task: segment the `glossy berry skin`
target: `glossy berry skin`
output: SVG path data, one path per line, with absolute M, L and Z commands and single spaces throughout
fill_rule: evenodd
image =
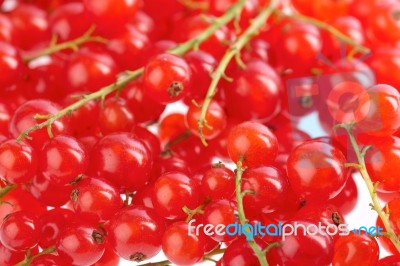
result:
M 366 160 L 366 164 L 367 170 L 371 178 L 375 182 L 379 182 L 377 189 L 381 192 L 394 192 L 399 190 L 400 188 L 398 175 L 392 174 L 400 170 L 399 166 L 400 158 L 400 139 L 396 137 L 391 137 L 389 138 L 383 138 L 378 141 L 372 139 L 368 142 L 373 145 L 371 149 L 367 152 L 365 162 Z
M 341 192 L 335 197 L 329 201 L 329 203 L 337 207 L 338 207 L 341 212 L 341 213 L 346 214 L 350 213 L 354 208 L 356 205 L 358 197 L 358 192 L 357 187 L 355 183 L 354 178 L 350 176 L 347 181 L 345 186 Z
M 281 79 L 273 68 L 267 64 L 261 61 L 250 61 L 244 70 L 237 71 L 234 75 L 234 82 L 228 84 L 224 91 L 227 113 L 229 117 L 233 117 L 243 121 L 248 120 L 267 121 L 274 117 L 280 111 L 281 105 L 282 90 L 283 90 Z
M 161 249 L 161 236 L 165 229 L 164 221 L 157 214 L 154 210 L 142 206 L 132 205 L 121 210 L 113 216 L 107 228 L 109 243 L 116 253 L 122 258 L 135 262 L 140 262 L 151 258 L 157 254 Z
M 190 89 L 191 75 L 190 67 L 184 59 L 175 55 L 165 53 L 157 55 L 150 60 L 145 67 L 143 75 L 143 82 L 145 93 L 155 101 L 164 104 L 175 102 L 183 98 Z
M 96 222 L 109 220 L 113 215 L 116 212 L 123 206 L 123 203 L 118 190 L 115 186 L 108 181 L 97 178 L 86 178 L 86 179 L 79 181 L 77 185 L 71 193 L 71 198 L 73 205 L 76 214 L 88 220 Z
M 247 266 L 258 265 L 259 261 L 253 250 L 248 243 L 244 238 L 239 238 L 230 243 L 225 251 L 222 258 L 222 264 L 225 266 L 233 266 L 238 265 Z M 256 242 L 260 249 L 263 249 L 268 245 L 260 239 L 255 239 Z M 269 265 L 273 265 L 269 259 L 268 261 Z
M 214 229 L 214 233 L 212 230 L 212 235 L 209 236 L 217 242 L 225 242 L 233 240 L 237 237 L 235 236 L 229 236 L 228 234 L 224 233 L 221 235 L 215 233 L 216 230 L 220 230 L 216 225 L 222 224 L 226 226 L 232 223 L 238 222 L 237 215 L 237 210 L 236 203 L 225 199 L 217 200 L 210 203 L 205 207 L 201 222 L 204 224 L 212 224 Z
M 128 108 L 133 112 L 136 123 L 141 123 L 154 121 L 159 119 L 160 115 L 164 112 L 165 106 L 153 100 L 145 93 L 142 82 L 138 81 L 134 81 L 127 85 L 127 86 L 121 93 L 121 97 L 125 99 L 127 103 Z
M 400 93 L 392 86 L 384 84 L 379 84 L 369 88 L 359 96 L 359 106 L 355 113 L 355 118 L 357 122 L 357 128 L 369 135 L 382 136 L 386 136 L 391 135 L 399 129 L 400 125 Z
M 65 41 L 75 39 L 81 36 L 88 31 L 91 25 L 91 21 L 89 20 L 86 12 L 82 3 L 76 2 L 67 3 L 59 7 L 50 14 L 49 19 L 49 24 L 52 34 L 57 34 L 60 41 Z
M 28 189 L 32 196 L 43 204 L 54 207 L 59 207 L 67 203 L 70 198 L 70 195 L 72 190 L 72 186 L 63 184 L 59 184 L 55 181 L 50 180 L 49 178 L 39 172 L 32 180 L 32 184 L 29 184 Z
M 76 223 L 70 225 L 63 230 L 59 237 L 56 245 L 56 249 L 59 255 L 66 258 L 72 264 L 81 266 L 93 264 L 99 260 L 103 254 L 105 249 L 104 240 L 104 236 L 102 232 L 98 229 L 90 225 Z
M 43 119 L 36 119 L 33 117 L 37 114 L 46 115 L 50 114 L 54 114 L 60 111 L 60 107 L 53 102 L 45 100 L 36 99 L 28 101 L 23 104 L 16 109 L 10 121 L 9 126 L 9 131 L 12 137 L 16 138 L 25 130 L 33 126 L 37 123 L 43 122 Z M 32 139 L 27 141 L 38 151 L 41 151 L 42 146 L 46 141 L 50 139 L 47 132 L 46 128 L 42 128 L 31 133 L 30 136 Z M 64 119 L 55 121 L 52 125 L 52 132 L 54 136 L 56 136 L 62 133 L 68 133 L 68 122 Z
M 385 3 L 379 6 L 374 9 L 371 15 L 371 19 L 368 20 L 367 28 L 367 32 L 372 40 L 376 43 L 394 43 L 400 40 L 400 29 L 399 20 L 398 16 L 400 12 L 400 4 L 394 1 L 393 2 Z
M 37 245 L 38 241 L 39 232 L 37 227 L 38 223 L 37 218 L 34 214 L 24 210 L 9 214 L 1 224 L 0 231 L 0 240 L 3 245 L 7 248 L 17 251 L 25 251 Z
M 39 47 L 46 46 L 51 37 L 49 29 L 47 14 L 45 11 L 33 5 L 29 4 L 19 3 L 16 8 L 12 10 L 9 14 L 9 16 L 13 25 L 15 33 L 17 37 L 17 43 L 20 48 L 24 50 L 30 50 Z
M 18 263 L 24 260 L 26 255 L 26 252 L 24 251 L 14 251 L 7 248 L 3 245 L 0 242 L 0 265 L 9 266 L 13 266 Z
M 288 192 L 289 186 L 286 176 L 276 168 L 268 166 L 260 166 L 247 168 L 243 174 L 241 186 L 242 191 L 251 191 L 254 193 L 244 196 L 243 201 L 246 210 L 256 213 L 259 212 L 267 213 L 272 212 L 280 208 L 284 203 Z
M 377 266 L 400 266 L 400 255 L 391 255 L 393 256 L 388 256 L 382 259 L 380 259 L 376 265 Z
M 275 249 L 271 250 L 272 255 L 275 261 L 280 265 L 290 266 L 305 265 L 313 265 L 320 266 L 329 265 L 332 261 L 334 249 L 334 244 L 332 238 L 326 234 L 325 235 L 314 232 L 313 235 L 306 235 L 303 228 L 299 226 L 297 235 L 293 235 L 287 236 L 284 240 L 280 240 L 279 242 L 281 246 Z M 305 220 L 289 221 L 294 227 L 294 222 L 307 226 L 311 224 L 311 223 Z
M 400 54 L 400 48 L 391 46 L 389 47 L 377 47 L 372 55 L 367 61 L 368 64 L 374 72 L 376 77 L 376 81 L 379 83 L 389 84 L 397 89 L 400 88 L 400 84 L 399 80 L 395 78 L 400 72 L 400 60 L 399 62 Z
M 129 22 L 136 13 L 140 6 L 141 2 L 140 0 L 135 0 L 131 1 L 127 0 L 119 0 L 115 1 L 111 0 L 104 1 L 88 0 L 84 0 L 83 3 L 85 8 L 92 17 L 102 32 L 111 33 L 115 31 L 115 29 Z
M 201 190 L 203 195 L 212 199 L 212 200 L 225 199 L 230 199 L 233 197 L 235 189 L 235 177 L 233 171 L 227 168 L 222 164 L 217 164 L 205 172 L 202 178 L 201 183 Z
M 317 141 L 307 141 L 293 150 L 288 159 L 287 169 L 289 182 L 294 191 L 300 196 L 312 202 L 316 201 L 319 202 L 326 201 L 336 196 L 343 188 L 348 178 L 347 171 L 344 165 L 346 163 L 346 159 L 340 150 L 330 144 Z
M 185 55 L 185 58 L 191 70 L 192 74 L 192 85 L 191 89 L 186 96 L 185 103 L 189 105 L 193 99 L 202 99 L 205 97 L 208 88 L 211 82 L 211 75 L 210 75 L 217 65 L 216 59 L 210 54 L 203 51 L 192 51 Z
M 98 261 L 94 264 L 91 266 L 115 266 L 119 265 L 120 258 L 119 257 L 113 250 L 108 243 L 108 245 L 107 245 L 106 243 L 106 248 L 104 253 L 100 260 Z
M 145 186 L 145 185 L 148 180 L 152 162 L 151 153 L 145 144 L 131 133 L 114 133 L 104 137 L 93 147 L 91 155 L 91 168 L 94 173 L 95 174 L 110 181 L 115 184 L 121 189 L 125 189 L 129 191 L 136 191 Z
M 97 50 L 86 47 L 81 49 L 72 55 L 66 68 L 66 80 L 68 88 L 70 92 L 85 91 L 93 92 L 105 86 L 113 83 L 118 72 L 118 68 L 112 57 L 106 52 L 101 50 Z
M 10 203 L 11 204 L 0 204 L 0 218 L 2 222 L 7 215 L 19 211 L 29 209 L 32 213 L 33 211 L 36 215 L 40 215 L 46 211 L 46 207 L 38 201 L 28 192 L 20 187 L 16 187 L 12 192 L 13 193 L 8 193 L 2 197 L 3 201 Z
M 351 232 L 348 236 L 340 236 L 336 242 L 335 241 L 334 255 L 332 263 L 333 266 L 352 265 L 375 265 L 379 258 L 379 249 L 378 244 L 375 238 L 371 237 L 364 234 L 355 234 Z
M 74 138 L 69 136 L 60 135 L 53 138 L 44 145 L 40 155 L 40 169 L 45 177 L 56 184 L 63 185 L 68 184 L 80 175 L 86 172 L 89 161 L 88 154 L 84 146 Z
M 150 44 L 149 36 L 142 32 L 131 24 L 128 24 L 123 32 L 114 38 L 109 41 L 107 47 L 112 54 L 121 69 L 130 69 L 132 70 L 140 68 L 145 62 L 144 55 Z
M 189 236 L 188 224 L 183 221 L 174 223 L 167 228 L 164 233 L 162 239 L 162 249 L 166 257 L 173 263 L 179 265 L 193 265 L 202 260 L 205 252 L 205 241 L 202 235 L 197 236 L 194 229 L 191 230 Z
M 134 116 L 132 112 L 127 105 L 127 103 L 124 99 L 120 98 L 111 98 L 106 100 L 100 110 L 99 115 L 99 119 L 98 121 L 101 132 L 105 135 L 116 132 L 131 131 L 135 123 Z
M 0 77 L 0 86 L 3 88 L 2 91 L 6 88 L 10 86 L 21 76 L 23 69 L 23 64 L 22 59 L 20 54 L 16 48 L 10 44 L 5 42 L 0 42 L 0 71 L 5 74 Z
M 58 208 L 54 208 L 56 209 L 49 210 L 43 214 L 39 217 L 38 222 L 39 237 L 38 239 L 40 247 L 45 248 L 55 245 L 61 233 L 66 226 L 71 223 L 76 219 L 74 212 L 68 209 Z
M 326 20 L 332 19 L 334 18 L 343 16 L 347 14 L 352 2 L 351 0 L 320 0 L 322 1 L 314 2 L 311 4 L 313 11 L 314 16 L 319 19 Z
M 30 145 L 24 142 L 18 142 L 13 139 L 4 142 L 0 144 L 0 174 L 1 178 L 7 181 L 12 184 L 19 184 L 27 182 L 36 175 L 37 165 L 37 154 Z
M 227 118 L 225 112 L 219 103 L 215 101 L 211 101 L 205 115 L 205 120 L 207 121 L 207 125 L 202 128 L 202 133 L 205 139 L 212 139 L 218 136 L 225 127 L 227 122 Z M 199 108 L 203 103 L 203 101 L 195 101 L 199 105 L 191 104 L 186 116 L 186 122 L 187 126 L 192 133 L 199 136 L 199 126 L 198 122 L 201 116 L 201 108 Z
M 67 266 L 68 264 L 67 262 L 63 260 L 64 259 L 59 256 L 58 256 L 51 254 L 43 254 L 45 255 L 41 255 L 34 259 L 29 265 L 34 266 L 52 266 L 56 265 L 61 266 Z
M 276 138 L 272 132 L 265 126 L 256 122 L 244 122 L 232 128 L 228 138 L 227 150 L 230 157 L 233 162 L 236 162 L 243 158 L 243 165 L 251 167 L 260 165 L 269 164 L 274 161 L 278 151 L 278 143 Z
M 167 172 L 159 177 L 154 183 L 153 196 L 153 204 L 158 213 L 163 217 L 169 219 L 181 219 L 186 217 L 188 215 L 181 209 L 185 206 L 190 209 L 196 208 L 200 203 L 200 192 L 197 183 L 186 175 L 179 172 Z

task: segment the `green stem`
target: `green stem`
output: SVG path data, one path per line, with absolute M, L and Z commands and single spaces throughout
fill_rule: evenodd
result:
M 33 260 L 42 255 L 49 254 L 53 253 L 56 250 L 54 246 L 44 249 L 43 250 L 43 251 L 31 257 L 29 255 L 22 261 L 14 265 L 15 266 L 29 266 Z
M 365 162 L 365 154 L 367 150 L 365 148 L 361 150 L 357 142 L 353 132 L 353 128 L 354 124 L 340 124 L 334 127 L 340 127 L 346 130 L 350 140 L 353 149 L 356 155 L 358 163 L 358 167 L 356 167 L 359 171 L 365 182 L 371 198 L 372 202 L 371 206 L 373 210 L 375 210 L 382 221 L 386 231 L 388 237 L 399 252 L 400 252 L 400 240 L 394 231 L 390 223 L 389 219 L 389 215 L 382 207 L 379 201 L 376 191 L 376 184 L 371 179 L 367 170 Z
M 207 123 L 206 118 L 207 111 L 212 100 L 217 90 L 217 86 L 219 82 L 225 75 L 225 71 L 227 67 L 231 61 L 260 30 L 261 28 L 265 26 L 267 20 L 274 10 L 278 2 L 277 0 L 272 0 L 268 6 L 264 9 L 252 20 L 251 24 L 237 40 L 231 45 L 222 58 L 218 66 L 214 72 L 212 77 L 213 77 L 202 105 L 200 117 L 198 121 L 198 129 L 200 138 L 203 144 L 206 146 L 208 145 L 205 139 L 203 132 L 203 127 L 210 127 Z
M 122 89 L 124 87 L 130 82 L 140 76 L 143 72 L 143 68 L 133 71 L 127 72 L 126 76 L 115 83 L 107 86 L 93 93 L 86 95 L 80 100 L 68 106 L 57 113 L 48 115 L 48 118 L 43 122 L 35 125 L 23 131 L 17 139 L 20 142 L 23 138 L 27 138 L 31 132 L 47 127 L 49 135 L 52 136 L 51 131 L 51 127 L 54 122 L 78 109 L 84 105 L 88 102 L 93 100 L 102 98 L 118 89 Z
M 237 163 L 236 175 L 235 179 L 236 197 L 238 212 L 239 220 L 242 225 L 248 224 L 248 220 L 245 216 L 243 201 L 243 194 L 241 191 L 241 183 L 243 171 L 242 164 L 243 159 L 240 159 Z M 258 259 L 261 266 L 268 266 L 268 263 L 265 254 L 266 254 L 257 244 L 254 239 L 253 237 L 252 239 L 248 240 L 248 242 Z
M 281 11 L 276 11 L 275 14 L 287 17 L 300 21 L 311 24 L 330 33 L 331 34 L 336 37 L 343 42 L 351 46 L 356 50 L 354 51 L 359 51 L 362 53 L 366 54 L 370 53 L 370 49 L 359 44 L 353 40 L 331 25 L 327 23 L 314 18 L 310 17 L 297 13 L 286 14 Z
M 93 31 L 94 33 L 95 27 L 93 26 L 85 33 L 81 36 L 73 40 L 72 40 L 57 44 L 55 43 L 56 39 L 53 39 L 49 46 L 43 50 L 33 55 L 24 57 L 23 59 L 26 63 L 40 57 L 53 54 L 57 52 L 69 49 L 74 50 L 78 50 L 79 46 L 80 46 L 85 43 L 92 42 L 96 42 L 105 43 L 108 41 L 107 40 L 99 36 L 92 36 Z
M 145 69 L 143 67 L 133 71 L 125 71 L 126 76 L 123 78 L 93 93 L 86 95 L 80 100 L 66 107 L 55 114 L 46 115 L 45 121 L 37 124 L 23 131 L 17 139 L 19 141 L 25 138 L 29 138 L 29 134 L 32 132 L 46 127 L 50 137 L 52 137 L 51 127 L 54 122 L 78 109 L 90 101 L 98 99 L 104 99 L 109 94 L 117 90 L 123 89 L 127 84 L 141 75 Z M 203 42 L 212 36 L 219 28 L 228 23 L 241 13 L 246 0 L 239 0 L 236 4 L 231 7 L 225 14 L 215 19 L 209 27 L 197 36 L 177 46 L 169 51 L 170 54 L 182 55 L 194 48 L 196 48 Z M 60 50 L 60 44 L 48 48 L 48 51 L 43 51 L 40 56 L 54 52 L 54 47 L 58 46 Z M 90 33 L 86 35 L 90 35 Z
M 7 194 L 16 188 L 17 186 L 13 184 L 9 184 L 3 188 L 0 189 L 0 199 L 1 199 Z

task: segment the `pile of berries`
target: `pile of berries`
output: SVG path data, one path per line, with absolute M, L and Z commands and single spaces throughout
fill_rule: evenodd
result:
M 0 0 L 0 266 L 16 265 L 21 266 L 114 266 L 129 260 L 131 265 L 189 265 L 209 261 L 221 266 L 304 266 L 308 265 L 325 266 L 400 266 L 400 1 L 394 0 L 38 0 Z M 250 226 L 241 234 L 218 233 L 218 227 L 231 225 L 323 225 L 335 231 L 346 223 L 346 215 L 353 211 L 359 197 L 354 178 L 364 179 L 370 198 L 372 209 L 378 213 L 377 226 L 382 228 L 383 234 L 375 237 L 366 233 L 328 234 L 318 231 L 281 237 L 269 234 L 248 237 Z M 298 127 L 309 114 L 316 114 L 325 134 L 316 138 Z M 154 263 L 154 257 L 162 251 L 166 260 Z M 382 259 L 383 250 L 390 255 Z

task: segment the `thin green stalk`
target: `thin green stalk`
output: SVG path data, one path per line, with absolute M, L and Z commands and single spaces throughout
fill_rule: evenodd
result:
M 45 119 L 45 121 L 37 124 L 23 131 L 17 139 L 19 141 L 25 138 L 29 138 L 29 134 L 32 132 L 46 127 L 50 137 L 53 137 L 51 129 L 53 123 L 59 119 L 69 114 L 78 109 L 90 101 L 98 99 L 104 99 L 109 94 L 117 90 L 123 89 L 127 84 L 141 75 L 143 74 L 144 68 L 140 68 L 134 71 L 126 71 L 125 76 L 114 83 L 102 88 L 96 92 L 86 95 L 78 101 L 66 107 L 55 114 L 41 115 L 36 116 L 37 119 Z M 194 38 L 177 46 L 169 51 L 170 54 L 183 55 L 192 49 L 197 47 L 215 33 L 219 28 L 233 20 L 237 16 L 239 16 L 245 4 L 246 0 L 240 0 L 223 15 L 215 19 L 211 25 L 203 32 Z M 49 47 L 49 49 L 41 53 L 41 55 L 50 54 L 54 52 L 55 47 L 59 47 L 56 49 L 61 49 L 60 44 L 53 47 Z M 85 34 L 89 36 L 91 33 Z
M 375 210 L 382 221 L 386 231 L 386 235 L 390 240 L 400 253 L 400 240 L 394 231 L 391 225 L 390 226 L 389 215 L 382 207 L 379 201 L 376 191 L 376 184 L 371 179 L 367 170 L 365 162 L 365 155 L 370 146 L 365 147 L 361 150 L 354 135 L 353 128 L 355 124 L 340 124 L 334 127 L 337 128 L 344 128 L 347 132 L 353 149 L 356 155 L 358 163 L 354 164 L 352 163 L 350 166 L 358 170 L 363 178 L 369 192 L 372 202 L 371 207 Z
M 241 190 L 241 183 L 243 171 L 242 164 L 242 159 L 237 162 L 236 176 L 235 179 L 236 197 L 238 213 L 240 223 L 243 225 L 247 224 L 248 222 L 247 218 L 245 216 L 243 201 L 243 198 L 244 194 Z M 261 266 L 268 266 L 268 263 L 266 257 L 266 251 L 263 251 L 257 244 L 253 238 L 250 240 L 248 240 L 248 242 L 258 259 Z
M 211 128 L 207 123 L 206 118 L 207 111 L 212 100 L 217 90 L 217 86 L 219 82 L 225 75 L 225 71 L 227 67 L 233 58 L 235 58 L 246 45 L 265 25 L 268 18 L 274 10 L 278 2 L 277 0 L 272 0 L 270 4 L 264 9 L 252 20 L 251 24 L 235 42 L 231 45 L 222 58 L 218 66 L 213 74 L 211 83 L 209 87 L 203 103 L 201 108 L 201 112 L 200 117 L 198 121 L 198 129 L 200 138 L 203 144 L 206 146 L 208 145 L 205 139 L 203 132 L 204 127 Z
M 370 53 L 370 49 L 359 44 L 353 40 L 331 25 L 327 23 L 314 18 L 303 15 L 298 13 L 294 13 L 286 14 L 281 11 L 276 11 L 275 13 L 282 16 L 288 17 L 293 19 L 311 24 L 315 26 L 328 32 L 339 39 L 341 41 L 351 46 L 355 49 L 353 52 L 359 51 L 362 53 L 366 54 Z
M 43 251 L 31 257 L 28 250 L 28 254 L 24 260 L 14 265 L 15 266 L 29 266 L 31 263 L 33 261 L 38 257 L 42 256 L 40 255 L 50 254 L 54 252 L 56 250 L 54 246 L 44 249 L 43 250 Z
M 94 25 L 85 33 L 81 36 L 73 40 L 68 41 L 57 44 L 56 43 L 56 38 L 53 38 L 53 39 L 48 47 L 32 55 L 24 57 L 23 59 L 26 63 L 40 57 L 53 54 L 58 52 L 61 51 L 70 49 L 73 50 L 78 50 L 79 46 L 80 46 L 85 43 L 92 42 L 98 42 L 105 43 L 108 41 L 107 40 L 99 36 L 92 36 L 93 33 L 95 29 Z

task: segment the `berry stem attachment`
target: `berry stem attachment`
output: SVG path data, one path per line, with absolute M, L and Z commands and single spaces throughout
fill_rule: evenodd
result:
M 49 247 L 44 249 L 39 253 L 31 257 L 29 254 L 29 250 L 25 259 L 22 261 L 14 265 L 15 266 L 29 266 L 33 260 L 42 255 L 49 254 L 50 254 L 56 251 L 55 247 L 53 246 Z
M 103 88 L 93 93 L 83 96 L 82 99 L 70 105 L 58 112 L 54 114 L 49 115 L 48 119 L 41 123 L 39 123 L 23 131 L 17 139 L 18 142 L 25 138 L 29 138 L 29 134 L 32 132 L 46 127 L 48 130 L 50 136 L 52 136 L 51 131 L 51 127 L 54 122 L 78 109 L 90 101 L 98 99 L 104 99 L 105 96 L 113 92 L 118 89 L 122 89 L 124 87 L 130 82 L 140 76 L 143 72 L 143 67 L 134 71 L 129 71 L 125 77 L 119 80 L 114 83 Z
M 365 155 L 367 151 L 371 146 L 361 149 L 358 144 L 353 132 L 354 123 L 350 124 L 339 124 L 334 127 L 334 129 L 340 128 L 344 128 L 349 136 L 350 142 L 355 153 L 357 158 L 358 163 L 356 169 L 359 171 L 365 182 L 367 187 L 372 201 L 371 208 L 377 212 L 379 217 L 382 221 L 386 231 L 388 237 L 399 252 L 400 252 L 400 239 L 395 233 L 393 229 L 390 224 L 389 218 L 389 214 L 388 210 L 384 210 L 381 205 L 378 198 L 376 191 L 377 184 L 372 181 L 366 168 L 365 159 Z
M 68 114 L 70 114 L 84 105 L 88 102 L 93 100 L 100 99 L 104 100 L 107 95 L 117 90 L 121 90 L 130 82 L 143 74 L 144 69 L 143 67 L 133 71 L 124 71 L 121 78 L 114 83 L 102 88 L 95 92 L 84 96 L 82 99 L 66 107 L 57 113 L 49 115 L 49 117 L 43 122 L 35 125 L 23 131 L 17 139 L 19 141 L 25 138 L 29 138 L 29 133 L 47 127 L 49 136 L 52 136 L 51 127 L 54 122 Z M 213 20 L 212 24 L 204 31 L 194 38 L 178 45 L 174 48 L 168 51 L 169 53 L 177 55 L 182 55 L 193 49 L 197 48 L 200 44 L 209 38 L 221 27 L 227 24 L 240 14 L 245 4 L 246 0 L 240 0 L 234 5 L 223 15 Z M 25 61 L 29 61 L 41 56 L 50 54 L 65 49 L 77 47 L 77 43 L 80 44 L 85 43 L 81 40 L 86 40 L 90 37 L 93 30 L 89 30 L 85 35 L 81 37 L 71 45 L 72 40 L 68 43 L 62 43 L 57 45 L 53 45 L 36 55 L 25 59 Z
M 56 42 L 56 38 L 53 38 L 49 46 L 43 50 L 42 50 L 35 54 L 28 56 L 27 56 L 22 59 L 26 62 L 29 62 L 40 57 L 53 54 L 60 51 L 70 49 L 75 51 L 78 50 L 80 45 L 90 42 L 96 42 L 105 43 L 108 41 L 104 38 L 99 36 L 92 36 L 93 33 L 95 29 L 95 26 L 91 26 L 88 31 L 83 34 L 83 35 L 75 39 L 57 44 Z
M 245 215 L 243 203 L 243 198 L 244 196 L 241 190 L 241 183 L 243 171 L 243 165 L 242 167 L 243 158 L 242 158 L 237 162 L 237 166 L 235 179 L 236 197 L 238 212 L 239 220 L 242 225 L 244 225 L 248 223 L 248 221 Z M 269 265 L 266 258 L 266 254 L 269 250 L 268 248 L 264 251 L 260 249 L 260 248 L 255 241 L 253 237 L 252 239 L 248 240 L 248 243 L 254 252 L 258 259 L 260 264 L 260 266 L 267 266 Z M 246 229 L 248 229 L 247 226 Z
M 339 39 L 341 41 L 353 47 L 355 49 L 352 51 L 353 55 L 358 51 L 364 54 L 368 54 L 370 53 L 370 49 L 359 44 L 353 40 L 331 25 L 327 23 L 314 18 L 297 13 L 286 14 L 286 13 L 277 10 L 275 13 L 276 15 L 290 18 L 307 23 L 311 24 L 315 26 L 328 32 Z
M 250 26 L 237 39 L 228 49 L 222 58 L 219 64 L 212 75 L 212 80 L 202 105 L 200 117 L 198 121 L 198 130 L 201 141 L 204 146 L 208 146 L 203 133 L 203 129 L 207 124 L 206 117 L 207 111 L 214 96 L 217 90 L 217 86 L 219 82 L 225 75 L 225 71 L 231 61 L 246 45 L 265 25 L 268 18 L 274 10 L 278 2 L 277 0 L 272 0 L 269 5 L 258 14 L 252 21 Z
M 197 49 L 200 44 L 205 41 L 213 35 L 218 29 L 227 24 L 231 21 L 236 17 L 240 15 L 245 4 L 247 0 L 239 0 L 233 5 L 221 16 L 217 18 L 213 19 L 211 25 L 204 31 L 196 37 L 185 42 L 168 51 L 168 53 L 178 55 L 182 55 L 193 49 Z

